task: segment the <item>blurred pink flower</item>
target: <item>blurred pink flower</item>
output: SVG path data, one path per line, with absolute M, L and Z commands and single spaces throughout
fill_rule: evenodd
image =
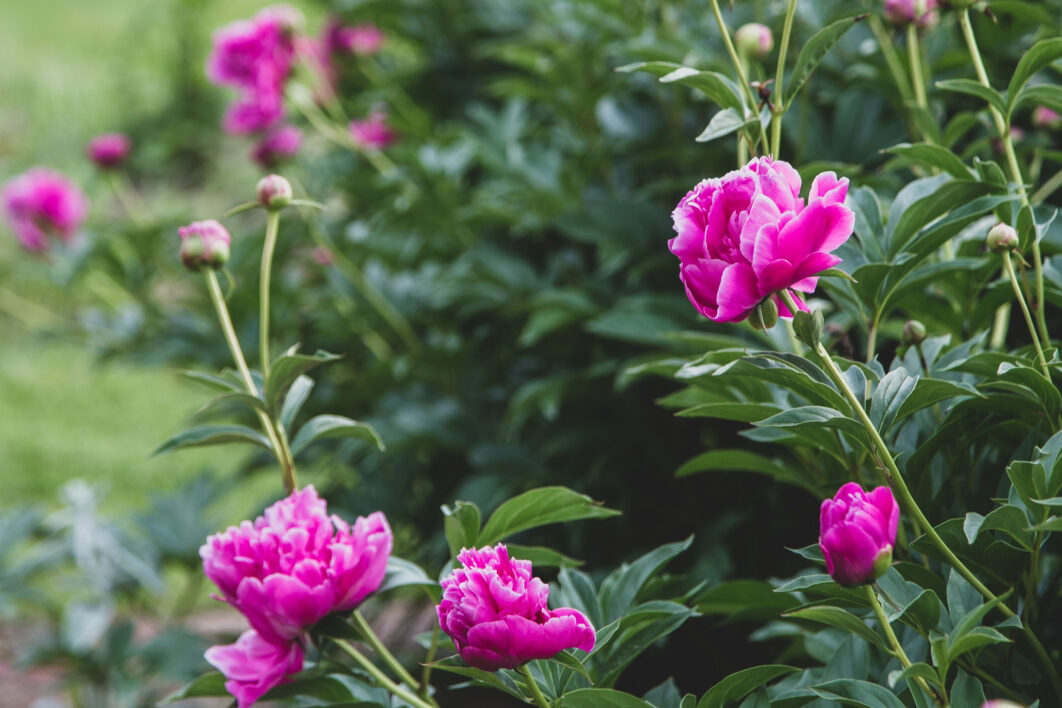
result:
M 4 183 L 1 195 L 4 211 L 11 228 L 24 248 L 33 252 L 44 252 L 49 248 L 48 235 L 58 235 L 65 243 L 74 235 L 86 216 L 88 206 L 86 198 L 78 187 L 61 174 L 38 166 Z
M 364 120 L 355 120 L 350 123 L 349 128 L 351 135 L 356 146 L 362 149 L 383 149 L 394 143 L 397 139 L 396 133 L 387 125 L 387 115 L 381 111 L 374 111 Z
M 87 145 L 86 152 L 91 161 L 101 168 L 106 169 L 117 167 L 125 161 L 132 147 L 131 140 L 123 133 L 107 133 L 92 138 Z
M 317 264 L 323 266 L 330 266 L 334 261 L 334 255 L 330 249 L 322 247 L 315 247 L 312 252 L 312 257 Z
M 274 642 L 290 641 L 331 611 L 350 611 L 382 583 L 392 546 L 392 534 L 383 513 L 378 512 L 357 519 L 352 526 L 335 516 L 328 516 L 325 501 L 320 499 L 311 485 L 268 508 L 254 523 L 247 521 L 220 534 L 209 537 L 200 550 L 206 575 L 216 583 L 226 601 L 244 614 L 252 627 L 266 640 Z
M 1039 128 L 1048 129 L 1057 129 L 1062 126 L 1062 117 L 1055 111 L 1045 106 L 1037 106 L 1034 110 L 1032 116 L 1033 125 Z
M 844 205 L 849 180 L 837 178 L 833 172 L 822 173 L 813 180 L 806 207 L 799 195 L 802 179 L 788 163 L 764 157 L 751 160 L 747 166 L 716 179 L 703 180 L 681 200 L 672 215 L 676 237 L 669 241 L 669 248 L 680 260 L 680 276 L 691 303 L 701 314 L 716 322 L 744 321 L 762 300 L 774 296 L 781 316 L 793 315 L 775 293 L 789 288 L 810 294 L 817 287 L 817 274 L 841 262 L 841 258 L 829 253 L 848 240 L 854 229 L 854 213 Z
M 381 30 L 371 23 L 365 23 L 352 26 L 343 26 L 333 22 L 325 33 L 330 50 L 339 53 L 349 53 L 365 55 L 377 53 L 382 48 L 384 36 Z
M 572 608 L 547 609 L 549 587 L 533 575 L 531 561 L 510 559 L 506 546 L 500 544 L 495 547 L 462 550 L 457 557 L 464 567 L 455 569 L 442 583 L 443 594 L 437 612 L 441 628 L 452 638 L 463 660 L 471 666 L 489 671 L 518 667 L 530 660 L 548 658 L 565 649 L 576 647 L 591 652 L 597 639 L 590 621 L 580 612 Z
M 898 530 L 900 511 L 891 490 L 882 485 L 869 492 L 864 492 L 861 486 L 853 481 L 842 486 L 833 498 L 823 501 L 820 510 L 820 529 L 819 542 L 829 574 L 841 586 L 852 587 L 871 583 L 886 572 L 890 564 Z
M 255 630 L 248 630 L 242 634 L 234 644 L 214 646 L 205 651 L 206 660 L 225 675 L 225 689 L 237 699 L 238 708 L 248 708 L 273 687 L 288 681 L 290 676 L 301 671 L 303 664 L 303 651 L 298 642 L 274 643 L 266 641 Z
M 898 26 L 905 26 L 913 22 L 922 30 L 936 25 L 939 19 L 939 0 L 885 0 L 884 13 L 887 20 Z
M 290 125 L 285 125 L 268 132 L 253 146 L 251 153 L 252 159 L 264 168 L 272 168 L 285 161 L 292 159 L 298 152 L 301 146 L 302 134 L 298 128 Z

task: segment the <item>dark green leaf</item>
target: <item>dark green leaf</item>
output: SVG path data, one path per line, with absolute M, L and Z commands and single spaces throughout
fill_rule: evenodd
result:
M 477 546 L 491 545 L 523 530 L 560 522 L 594 518 L 604 518 L 617 515 L 618 511 L 606 508 L 589 497 L 560 486 L 554 486 L 530 490 L 505 502 L 491 515 L 476 541 Z
M 902 156 L 920 165 L 937 168 L 959 179 L 971 179 L 972 171 L 951 151 L 941 146 L 930 143 L 920 143 L 914 144 L 902 143 L 884 150 L 888 153 Z
M 324 414 L 313 417 L 301 426 L 291 443 L 291 455 L 297 455 L 315 440 L 331 438 L 353 438 L 367 441 L 375 444 L 380 450 L 384 450 L 384 444 L 371 425 L 340 416 Z
M 279 423 L 287 431 L 291 430 L 296 417 L 314 387 L 314 381 L 308 376 L 300 375 L 292 384 L 284 399 L 279 416 Z
M 601 688 L 585 688 L 565 693 L 557 704 L 558 708 L 654 708 L 651 704 L 629 694 L 611 689 Z
M 799 53 L 788 83 L 785 89 L 784 108 L 788 108 L 815 68 L 847 31 L 857 22 L 865 17 L 865 15 L 855 15 L 835 22 L 818 31 L 804 44 Z
M 451 551 L 451 555 L 456 557 L 459 551 L 465 548 L 475 548 L 480 529 L 480 511 L 474 503 L 458 501 L 452 507 L 444 505 L 442 509 L 444 516 L 444 524 L 445 534 Z
M 937 88 L 946 91 L 962 93 L 979 97 L 998 110 L 1001 115 L 1007 113 L 1004 97 L 998 92 L 983 85 L 978 81 L 971 79 L 949 79 L 951 80 L 937 81 L 935 84 Z
M 1011 113 L 1021 90 L 1034 75 L 1062 56 L 1062 37 L 1055 37 L 1036 42 L 1031 48 L 1023 53 L 1008 86 L 1007 93 L 1007 104 L 1005 110 L 1001 110 L 1009 125 Z
M 205 446 L 236 442 L 251 443 L 271 451 L 272 447 L 268 439 L 260 433 L 246 426 L 232 425 L 209 425 L 190 428 L 170 438 L 159 446 L 151 455 L 158 455 L 186 447 Z
M 583 565 L 584 561 L 568 556 L 548 547 L 536 546 L 526 546 L 509 543 L 507 547 L 512 557 L 531 561 L 535 567 L 552 567 L 556 568 L 569 567 L 573 568 Z
M 780 677 L 800 671 L 798 668 L 786 665 L 763 665 L 739 671 L 729 675 L 710 689 L 697 703 L 697 708 L 722 708 L 727 702 L 739 700 L 761 686 Z
M 860 706 L 867 708 L 905 708 L 903 704 L 896 695 L 884 687 L 867 681 L 851 679 L 838 679 L 812 686 L 810 690 L 820 697 L 838 701 L 845 705 Z
M 284 391 L 301 375 L 313 368 L 322 364 L 340 359 L 342 357 L 320 350 L 312 355 L 295 354 L 295 346 L 275 359 L 271 365 L 268 377 L 265 383 L 265 399 L 272 410 L 277 410 L 280 398 Z
M 783 617 L 812 621 L 843 629 L 848 632 L 856 635 L 878 648 L 888 651 L 888 647 L 885 641 L 861 619 L 841 608 L 827 605 L 821 605 L 801 609 L 786 613 Z
M 434 595 L 438 594 L 439 587 L 438 583 L 427 575 L 425 571 L 413 562 L 392 555 L 388 559 L 384 580 L 376 592 L 382 593 L 395 588 L 413 586 L 423 586 L 432 590 Z

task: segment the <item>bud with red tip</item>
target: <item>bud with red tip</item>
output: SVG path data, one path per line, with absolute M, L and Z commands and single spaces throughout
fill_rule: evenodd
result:
M 766 58 L 774 46 L 773 36 L 770 29 L 763 24 L 755 23 L 747 23 L 739 28 L 735 34 L 735 40 L 737 47 L 741 53 L 762 60 Z
M 231 236 L 221 224 L 214 220 L 206 220 L 192 223 L 178 229 L 181 240 L 180 257 L 184 266 L 190 270 L 197 271 L 204 267 L 216 270 L 221 268 L 227 263 L 230 253 Z
M 289 181 L 280 175 L 272 174 L 261 179 L 257 185 L 257 199 L 260 204 L 271 211 L 283 209 L 290 204 L 293 196 L 293 191 Z
M 990 230 L 986 238 L 986 244 L 989 249 L 996 253 L 1001 253 L 1008 252 L 1018 247 L 1019 243 L 1018 235 L 1015 229 L 1007 224 L 1003 223 L 999 223 Z

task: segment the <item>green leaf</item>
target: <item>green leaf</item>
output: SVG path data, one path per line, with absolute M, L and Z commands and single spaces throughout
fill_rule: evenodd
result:
M 639 605 L 629 611 L 618 621 L 618 625 L 608 641 L 603 641 L 592 653 L 598 685 L 605 688 L 613 685 L 627 665 L 654 643 L 673 632 L 694 614 L 691 609 L 675 602 L 665 601 L 650 601 Z
M 917 678 L 921 678 L 936 685 L 941 686 L 943 685 L 940 677 L 934 668 L 923 662 L 917 662 L 902 670 L 896 670 L 889 673 L 888 678 L 888 683 L 890 687 L 894 687 L 902 680 L 907 680 L 912 691 L 918 690 L 913 680 Z
M 363 423 L 341 416 L 324 414 L 313 417 L 301 426 L 291 443 L 291 452 L 293 456 L 298 454 L 314 441 L 320 439 L 345 437 L 359 439 L 374 443 L 379 450 L 384 450 L 385 446 L 371 425 Z
M 1052 516 L 1043 522 L 1029 528 L 1030 531 L 1037 532 L 1055 532 L 1062 531 L 1062 517 L 1056 516 Z
M 852 679 L 838 679 L 809 687 L 811 691 L 822 698 L 838 701 L 845 705 L 860 706 L 867 708 L 905 708 L 903 704 L 896 695 L 884 687 L 867 681 Z
M 232 425 L 208 425 L 190 428 L 170 438 L 161 444 L 152 454 L 153 456 L 167 453 L 180 448 L 215 445 L 233 442 L 252 443 L 272 452 L 272 446 L 267 438 L 262 434 L 246 426 Z
M 675 413 L 676 417 L 703 417 L 744 422 L 751 422 L 768 417 L 779 412 L 779 406 L 756 403 L 728 402 L 715 402 L 698 405 Z
M 702 71 L 688 67 L 681 67 L 659 78 L 660 83 L 678 83 L 698 90 L 714 102 L 724 108 L 732 108 L 743 111 L 743 100 L 740 94 L 740 89 L 727 77 L 716 72 L 708 71 Z
M 1055 84 L 1039 84 L 1025 87 L 1020 93 L 1011 110 L 1016 111 L 1025 104 L 1042 105 L 1062 114 L 1062 86 Z
M 993 628 L 982 626 L 977 626 L 959 638 L 949 647 L 949 663 L 953 663 L 958 657 L 965 653 L 988 645 L 1000 643 L 1010 643 L 1009 639 Z
M 641 699 L 626 693 L 606 688 L 585 688 L 565 693 L 557 704 L 558 708 L 653 708 L 653 706 Z
M 735 108 L 725 108 L 715 113 L 704 130 L 695 138 L 696 142 L 708 142 L 728 135 L 749 125 L 755 125 L 758 119 L 756 117 L 746 120 L 742 111 Z
M 708 615 L 723 615 L 723 622 L 748 621 L 759 622 L 777 618 L 785 611 L 791 609 L 799 604 L 793 595 L 775 591 L 767 582 L 756 580 L 734 580 L 709 588 L 698 595 L 693 602 L 698 612 Z
M 969 384 L 940 379 L 926 378 L 918 378 L 914 391 L 907 398 L 896 413 L 893 424 L 897 423 L 918 411 L 942 401 L 957 397 L 964 397 L 971 396 L 984 398 L 984 395 Z
M 226 680 L 224 675 L 219 672 L 211 672 L 200 676 L 171 694 L 161 701 L 159 705 L 166 705 L 183 699 L 201 697 L 226 697 L 230 696 L 224 685 Z
M 489 672 L 466 665 L 458 654 L 431 663 L 426 666 L 463 676 L 470 679 L 475 683 L 502 691 L 522 701 L 524 700 L 524 695 L 518 686 L 505 671 Z
M 847 31 L 857 22 L 864 18 L 866 14 L 861 14 L 839 20 L 816 32 L 804 45 L 798 54 L 794 68 L 789 78 L 789 82 L 785 89 L 784 108 L 788 109 L 794 99 L 815 68 Z
M 952 151 L 938 145 L 930 143 L 919 143 L 915 144 L 901 143 L 885 150 L 886 153 L 898 155 L 924 166 L 938 168 L 958 179 L 971 179 L 972 171 Z
M 1036 42 L 1030 49 L 1023 53 L 1008 86 L 1007 93 L 1007 104 L 1005 110 L 1001 110 L 1009 125 L 1011 113 L 1017 100 L 1019 92 L 1034 75 L 1062 56 L 1062 37 L 1055 37 Z
M 863 639 L 874 646 L 888 652 L 888 647 L 885 641 L 870 627 L 860 618 L 839 607 L 823 605 L 804 608 L 786 613 L 783 617 L 812 621 L 843 629 Z
M 964 531 L 970 544 L 974 544 L 980 532 L 991 530 L 1000 530 L 1005 532 L 1026 550 L 1031 550 L 1032 540 L 1031 535 L 1027 530 L 1030 523 L 1025 511 L 1018 507 L 1010 504 L 1004 504 L 990 512 L 986 517 L 974 512 L 968 512 L 964 524 Z
M 931 222 L 956 208 L 997 190 L 994 186 L 978 182 L 954 180 L 942 184 L 934 190 L 911 204 L 903 210 L 894 226 L 890 220 L 890 229 L 888 247 L 889 253 L 893 258 L 901 252 L 912 237 Z
M 246 392 L 245 387 L 235 381 L 223 377 L 196 371 L 188 370 L 178 372 L 180 376 L 204 385 L 218 391 L 228 392 L 233 391 L 242 392 Z
M 245 392 L 237 391 L 233 391 L 220 394 L 201 406 L 197 413 L 202 413 L 208 410 L 234 403 L 245 405 L 253 410 L 266 412 L 266 406 L 264 400 L 258 397 Z
M 461 501 L 456 501 L 453 507 L 445 505 L 441 508 L 444 515 L 444 530 L 451 551 L 451 555 L 455 557 L 462 548 L 476 548 L 476 541 L 480 531 L 480 511 L 474 503 Z
M 888 374 L 879 382 L 874 391 L 869 414 L 872 421 L 882 434 L 890 428 L 903 404 L 914 391 L 918 380 L 918 376 L 912 376 L 904 368 L 897 368 Z
M 583 565 L 584 561 L 568 556 L 548 547 L 538 546 L 527 546 L 509 543 L 507 547 L 512 557 L 531 561 L 535 567 L 573 568 Z
M 277 410 L 280 397 L 285 390 L 301 375 L 313 368 L 322 364 L 340 359 L 342 357 L 320 350 L 312 355 L 295 354 L 296 347 L 292 347 L 273 361 L 265 385 L 265 399 L 272 410 Z
M 1000 114 L 1006 115 L 1007 111 L 1004 97 L 998 92 L 983 85 L 978 81 L 970 79 L 951 79 L 934 82 L 937 88 L 945 91 L 956 92 L 979 97 L 998 110 Z
M 761 686 L 780 677 L 800 671 L 797 667 L 785 665 L 763 665 L 739 671 L 729 675 L 706 692 L 697 703 L 697 708 L 722 708 L 727 702 L 739 700 Z
M 689 548 L 693 540 L 693 535 L 682 541 L 666 544 L 658 547 L 629 564 L 625 563 L 611 573 L 602 581 L 599 592 L 599 599 L 607 621 L 620 617 L 628 610 L 647 581 L 657 573 L 660 568 L 676 556 Z
M 676 470 L 675 477 L 682 477 L 701 472 L 719 470 L 753 472 L 764 474 L 774 477 L 784 476 L 786 472 L 785 468 L 773 460 L 757 453 L 742 449 L 718 449 L 705 452 L 687 461 Z
M 844 431 L 861 441 L 865 440 L 866 432 L 860 423 L 846 416 L 831 408 L 820 406 L 801 406 L 781 412 L 766 419 L 754 422 L 757 427 L 790 428 L 799 429 L 809 427 L 816 428 L 827 427 Z
M 573 654 L 571 650 L 564 650 L 545 660 L 553 662 L 582 676 L 589 682 L 592 682 L 591 678 L 582 662 Z
M 439 585 L 436 581 L 429 577 L 421 567 L 411 561 L 392 555 L 388 559 L 384 580 L 376 592 L 381 593 L 400 587 L 417 586 L 423 586 L 432 589 L 433 596 L 438 595 Z
M 589 497 L 561 486 L 554 486 L 530 490 L 507 501 L 498 507 L 488 520 L 476 541 L 477 546 L 492 545 L 520 531 L 560 522 L 594 518 L 603 518 L 619 515 L 619 511 L 606 508 Z
M 313 380 L 308 376 L 300 375 L 292 384 L 284 399 L 279 416 L 279 422 L 286 431 L 290 431 L 297 415 L 315 385 Z
M 941 603 L 936 593 L 929 589 L 924 589 L 914 598 L 898 609 L 889 608 L 886 618 L 891 622 L 898 619 L 918 629 L 921 633 L 926 634 L 937 627 L 940 619 L 940 613 Z

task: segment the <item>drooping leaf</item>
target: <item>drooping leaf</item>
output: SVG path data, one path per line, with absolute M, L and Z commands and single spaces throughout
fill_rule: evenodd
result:
M 188 447 L 216 445 L 233 442 L 251 443 L 271 451 L 272 447 L 267 437 L 257 431 L 245 426 L 235 425 L 207 425 L 193 427 L 181 432 L 162 443 L 151 455 L 157 455 Z
M 383 442 L 371 425 L 353 420 L 342 416 L 323 414 L 312 418 L 301 426 L 291 443 L 291 455 L 297 455 L 313 442 L 320 439 L 337 438 L 351 438 L 363 440 L 373 443 L 381 450 L 385 449 Z
M 620 512 L 605 507 L 587 496 L 558 485 L 530 490 L 503 503 L 489 518 L 476 541 L 477 546 L 492 545 L 520 531 L 559 522 L 616 516 Z

